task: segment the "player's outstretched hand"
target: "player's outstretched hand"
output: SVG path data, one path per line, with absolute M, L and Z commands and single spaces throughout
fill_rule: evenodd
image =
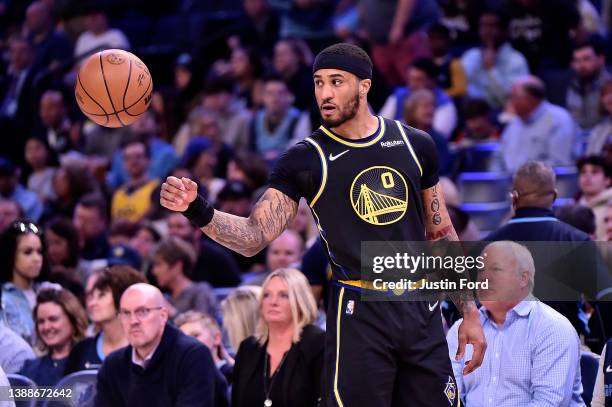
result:
M 197 195 L 197 184 L 193 181 L 187 178 L 183 177 L 180 179 L 170 175 L 161 186 L 160 201 L 162 206 L 173 211 L 182 212 L 186 210 L 191 202 L 194 201 Z
M 458 331 L 458 345 L 456 357 L 456 360 L 461 360 L 464 356 L 466 344 L 473 344 L 473 351 L 471 360 L 467 361 L 464 366 L 463 374 L 466 375 L 474 371 L 482 364 L 486 348 L 487 347 L 486 340 L 480 321 L 479 312 L 476 310 L 469 314 L 465 314 Z

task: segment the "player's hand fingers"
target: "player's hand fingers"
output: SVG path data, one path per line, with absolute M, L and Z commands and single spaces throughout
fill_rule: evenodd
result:
M 172 176 L 168 176 L 165 183 L 163 184 L 166 184 L 176 188 L 180 190 L 184 190 L 184 186 L 183 182 L 179 178 Z
M 184 177 L 182 177 L 181 180 L 186 190 L 191 191 L 197 191 L 197 184 L 192 180 L 188 178 Z
M 174 195 L 174 196 L 186 198 L 186 192 L 182 189 L 167 183 L 168 182 L 164 182 L 162 185 L 161 189 L 161 193 L 165 193 L 169 195 L 170 194 Z
M 464 371 L 464 375 L 468 374 L 480 367 L 483 361 L 486 348 L 486 341 L 482 339 L 477 339 L 472 341 L 473 349 L 472 359 L 465 364 Z
M 465 334 L 460 333 L 458 336 L 458 345 L 457 352 L 455 358 L 456 362 L 457 361 L 461 360 L 464 356 L 465 348 L 467 342 L 467 338 Z

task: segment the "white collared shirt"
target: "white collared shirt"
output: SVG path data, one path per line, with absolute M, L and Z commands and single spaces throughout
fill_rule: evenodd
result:
M 132 347 L 132 363 L 136 364 L 144 369 L 146 369 L 146 368 L 153 356 L 159 344 L 144 358 L 144 359 L 139 356 L 134 347 Z

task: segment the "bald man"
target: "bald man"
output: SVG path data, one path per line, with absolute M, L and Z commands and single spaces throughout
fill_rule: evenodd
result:
M 215 402 L 215 383 L 216 377 L 215 366 L 208 348 L 196 340 L 186 335 L 168 323 L 168 313 L 162 293 L 155 287 L 149 284 L 139 283 L 131 286 L 125 291 L 120 300 L 119 318 L 130 345 L 108 355 L 98 373 L 97 392 L 95 406 L 141 406 L 145 407 L 166 406 L 213 406 Z
M 502 160 L 499 164 L 502 169 L 513 172 L 517 170 L 521 165 L 530 160 L 539 160 L 554 166 L 566 166 L 573 165 L 572 154 L 576 140 L 577 127 L 568 111 L 561 107 L 549 103 L 545 98 L 545 85 L 540 79 L 534 76 L 528 76 L 518 79 L 512 86 L 510 97 L 510 102 L 516 114 L 503 131 L 500 151 Z

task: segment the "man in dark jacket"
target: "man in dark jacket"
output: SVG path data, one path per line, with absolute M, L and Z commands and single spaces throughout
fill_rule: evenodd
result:
M 112 353 L 106 358 L 98 374 L 97 391 L 95 405 L 113 407 L 126 406 L 214 406 L 215 368 L 210 352 L 207 347 L 167 323 L 168 313 L 163 296 L 156 287 L 141 282 L 128 288 L 121 297 L 119 316 L 130 345 Z
M 612 285 L 610 278 L 597 253 L 595 245 L 590 243 L 590 237 L 585 233 L 555 217 L 551 209 L 558 193 L 555 188 L 555 175 L 552 168 L 540 162 L 528 162 L 519 168 L 513 177 L 512 203 L 516 215 L 506 224 L 486 237 L 485 241 L 509 240 L 523 243 L 531 250 L 536 266 L 536 281 L 534 295 L 567 317 L 580 334 L 587 336 L 587 342 L 596 349 L 601 349 L 603 338 L 592 337 L 604 327 L 592 325 L 599 318 L 592 318 L 587 324 L 587 319 L 577 301 L 582 293 L 586 293 L 588 297 L 596 298 L 601 289 Z M 594 302 L 596 313 L 599 306 Z

